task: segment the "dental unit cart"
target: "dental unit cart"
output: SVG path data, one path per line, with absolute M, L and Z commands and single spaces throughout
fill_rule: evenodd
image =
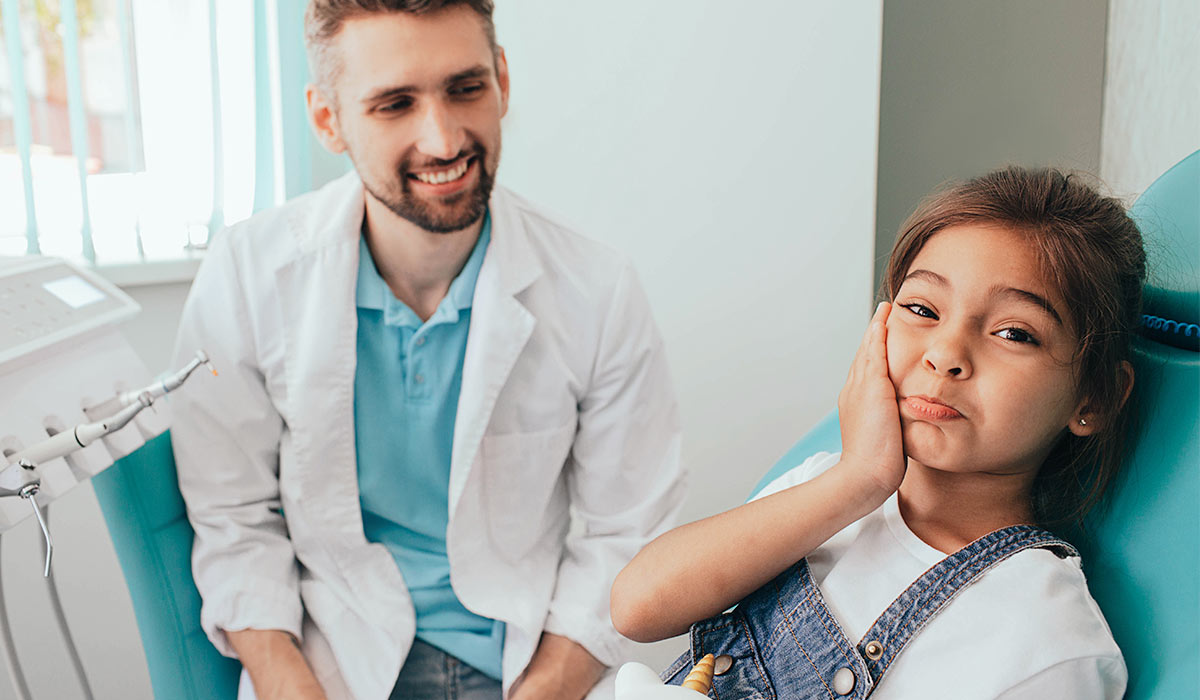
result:
M 0 569 L 0 647 L 16 699 L 33 698 L 21 661 L 47 652 L 34 644 L 19 645 L 28 635 L 16 638 L 9 612 L 23 612 L 33 598 L 30 581 L 43 581 L 53 614 L 45 616 L 43 628 L 56 621 L 66 655 L 86 699 L 93 696 L 59 597 L 60 587 L 52 573 L 54 528 L 49 519 L 49 505 L 169 428 L 166 404 L 155 400 L 177 387 L 200 365 L 209 365 L 203 352 L 178 372 L 156 381 L 115 325 L 139 313 L 140 305 L 113 284 L 60 259 L 32 256 L 0 259 L 0 453 L 0 555 L 13 530 L 33 527 L 42 544 L 41 557 L 0 558 L 5 564 Z M 0 688 L 0 697 L 8 697 L 7 689 Z

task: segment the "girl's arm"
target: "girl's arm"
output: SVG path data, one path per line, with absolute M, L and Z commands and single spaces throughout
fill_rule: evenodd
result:
M 617 576 L 611 594 L 611 615 L 618 632 L 638 642 L 654 641 L 685 633 L 692 623 L 725 611 L 808 554 L 840 530 L 876 509 L 899 487 L 905 468 L 895 391 L 888 377 L 885 324 L 891 305 L 880 304 L 851 367 L 850 375 L 838 400 L 844 452 L 838 464 L 809 481 L 726 512 L 673 529 L 652 541 Z

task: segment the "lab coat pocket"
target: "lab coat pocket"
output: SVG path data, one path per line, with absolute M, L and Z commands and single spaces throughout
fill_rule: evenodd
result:
M 512 561 L 520 560 L 541 540 L 567 522 L 568 513 L 563 469 L 569 454 L 576 430 L 576 422 L 573 418 L 567 425 L 544 431 L 517 434 L 485 435 L 481 444 L 489 535 L 499 552 Z

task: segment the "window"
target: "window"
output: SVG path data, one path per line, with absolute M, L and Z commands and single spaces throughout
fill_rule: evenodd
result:
M 0 0 L 0 255 L 42 253 L 107 265 L 186 258 L 203 248 L 214 231 L 308 188 L 308 138 L 301 87 L 306 79 L 301 32 L 303 3 L 287 0 Z M 288 90 L 288 101 L 280 100 L 281 86 Z

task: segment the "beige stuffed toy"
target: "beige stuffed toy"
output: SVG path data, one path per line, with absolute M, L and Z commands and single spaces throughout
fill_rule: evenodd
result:
M 663 685 L 656 673 L 647 666 L 635 662 L 627 663 L 619 670 L 615 681 L 616 689 L 615 700 L 698 700 L 707 696 L 713 679 L 715 662 L 712 654 L 703 657 L 690 672 L 680 687 Z

